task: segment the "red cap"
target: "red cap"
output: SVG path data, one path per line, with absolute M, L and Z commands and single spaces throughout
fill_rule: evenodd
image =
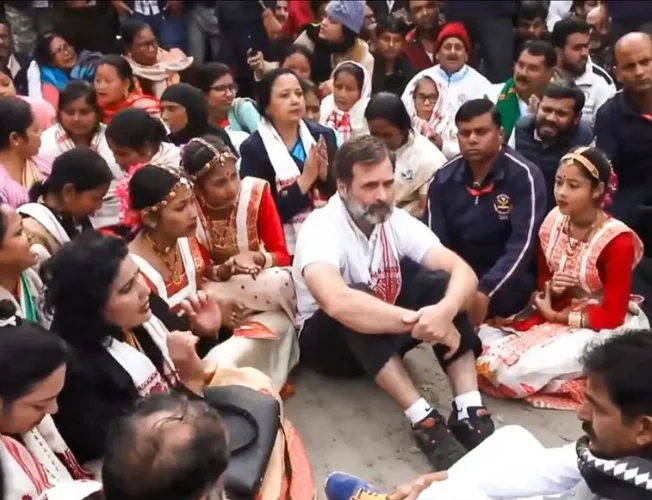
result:
M 437 38 L 436 45 L 436 51 L 437 53 L 446 39 L 453 37 L 460 39 L 466 48 L 467 54 L 471 55 L 471 43 L 467 31 L 461 22 L 450 22 L 443 26 Z

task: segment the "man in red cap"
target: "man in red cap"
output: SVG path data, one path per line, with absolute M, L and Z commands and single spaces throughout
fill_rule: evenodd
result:
M 449 98 L 456 102 L 453 112 L 457 111 L 462 104 L 468 100 L 486 97 L 493 95 L 492 86 L 488 79 L 468 64 L 469 57 L 471 53 L 471 46 L 468 34 L 463 24 L 458 22 L 445 24 L 437 38 L 435 48 L 436 60 L 440 63 L 433 67 L 423 70 L 412 79 L 405 88 L 404 97 L 412 92 L 416 83 L 425 76 L 435 79 L 447 87 L 449 94 Z

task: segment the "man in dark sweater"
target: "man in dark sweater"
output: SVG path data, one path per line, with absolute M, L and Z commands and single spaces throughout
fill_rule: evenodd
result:
M 516 151 L 538 166 L 545 179 L 547 191 L 547 204 L 546 213 L 555 206 L 555 199 L 553 193 L 555 182 L 555 176 L 560 160 L 568 151 L 577 146 L 587 146 L 593 142 L 593 134 L 591 126 L 581 120 L 585 97 L 582 91 L 571 81 L 549 84 L 543 92 L 536 114 L 521 117 L 517 123 L 509 143 Z
M 8 69 L 12 76 L 17 93 L 21 95 L 28 95 L 28 89 L 27 72 L 31 59 L 29 55 L 15 51 L 13 42 L 11 29 L 9 24 L 5 19 L 0 19 L 0 65 Z

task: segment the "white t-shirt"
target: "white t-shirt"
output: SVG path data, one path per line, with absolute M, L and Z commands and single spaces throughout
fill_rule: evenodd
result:
M 325 207 L 313 211 L 304 222 L 299 232 L 296 245 L 292 272 L 297 296 L 297 321 L 300 326 L 320 308 L 306 285 L 303 275 L 305 267 L 314 263 L 328 263 L 337 266 L 343 279 L 347 285 L 363 283 L 370 285 L 370 270 L 374 245 L 379 235 L 380 226 L 375 227 L 369 239 L 362 233 L 352 220 L 339 195 L 335 193 Z M 393 236 L 398 253 L 398 258 L 408 257 L 417 263 L 421 262 L 428 250 L 441 245 L 437 236 L 424 224 L 401 209 L 395 208 L 391 216 L 383 225 Z

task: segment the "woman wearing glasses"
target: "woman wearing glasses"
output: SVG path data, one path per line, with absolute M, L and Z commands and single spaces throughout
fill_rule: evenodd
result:
M 260 119 L 260 115 L 253 100 L 246 98 L 237 98 L 238 86 L 235 82 L 231 68 L 224 63 L 213 62 L 202 65 L 197 72 L 197 85 L 204 95 L 209 109 L 209 121 L 212 125 L 226 130 L 230 132 L 243 132 L 250 134 L 256 132 Z
M 42 97 L 57 109 L 59 94 L 71 80 L 83 80 L 89 82 L 93 81 L 97 64 L 101 58 L 101 54 L 84 50 L 79 55 L 74 48 L 60 35 L 50 32 L 39 38 L 34 53 L 34 58 L 39 67 Z
M 411 118 L 413 128 L 422 135 L 426 137 L 441 150 L 446 158 L 450 159 L 459 154 L 459 147 L 457 139 L 457 129 L 455 124 L 456 102 L 448 93 L 446 87 L 428 76 L 423 76 L 422 78 L 414 80 L 409 84 L 404 93 L 402 99 Z

